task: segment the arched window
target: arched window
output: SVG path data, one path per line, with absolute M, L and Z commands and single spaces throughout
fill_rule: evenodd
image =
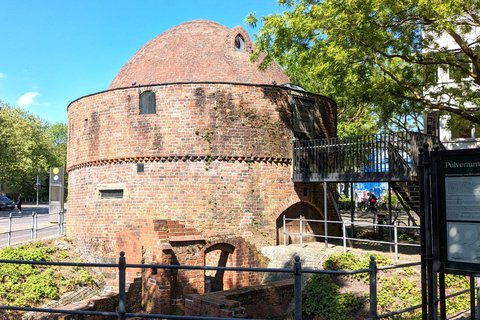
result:
M 155 93 L 151 91 L 146 91 L 142 93 L 141 92 L 140 97 L 139 113 L 140 115 L 145 114 L 156 114 L 156 102 Z
M 245 41 L 242 35 L 240 34 L 238 34 L 235 38 L 235 51 L 241 52 L 245 52 Z

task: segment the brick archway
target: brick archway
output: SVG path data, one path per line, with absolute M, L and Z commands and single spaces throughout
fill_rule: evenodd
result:
M 225 243 L 217 243 L 210 247 L 205 250 L 205 266 L 214 266 L 223 267 L 230 266 L 234 265 L 234 258 L 233 254 L 235 251 L 235 246 Z M 230 281 L 228 281 L 228 277 L 225 276 L 225 270 L 205 270 L 205 293 L 224 290 L 224 288 L 229 286 Z M 225 281 L 227 282 L 225 287 Z
M 285 209 L 278 217 L 276 221 L 277 239 L 277 245 L 283 244 L 284 240 L 283 232 L 284 232 L 283 218 L 297 219 L 301 216 L 306 219 L 320 220 L 324 220 L 324 214 L 309 203 L 300 201 Z M 320 222 L 302 222 L 303 234 L 318 235 L 324 235 L 324 224 Z M 285 229 L 287 233 L 300 233 L 300 221 L 290 221 L 286 220 Z M 287 245 L 293 243 L 300 243 L 300 235 L 287 235 Z M 317 238 L 310 236 L 303 236 L 303 242 L 312 242 L 321 240 L 321 238 Z

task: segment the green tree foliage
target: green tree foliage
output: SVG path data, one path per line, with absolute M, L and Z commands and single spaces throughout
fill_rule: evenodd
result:
M 29 113 L 23 109 L 11 107 L 10 105 L 0 100 L 0 182 L 11 189 L 23 193 L 24 197 L 29 198 L 34 198 L 36 192 L 33 187 L 36 181 L 37 174 L 42 181 L 48 182 L 49 168 L 56 166 L 65 166 L 66 156 L 66 125 L 58 124 L 52 126 L 44 120 Z M 48 191 L 45 186 L 40 193 L 48 196 Z
M 375 129 L 374 122 L 385 129 L 407 128 L 421 130 L 420 116 L 424 110 L 436 110 L 457 115 L 474 123 L 480 123 L 478 108 L 480 104 L 480 94 L 475 85 L 480 85 L 479 71 L 480 67 L 478 39 L 470 41 L 466 36 L 474 27 L 480 25 L 480 2 L 471 0 L 431 1 L 418 0 L 408 1 L 373 0 L 277 0 L 286 10 L 281 13 L 261 17 L 262 25 L 257 35 L 257 51 L 252 55 L 252 59 L 261 59 L 261 66 L 266 67 L 273 59 L 282 66 L 291 80 L 310 91 L 326 95 L 334 99 L 339 107 L 339 134 L 366 133 Z M 448 70 L 456 85 L 446 84 L 438 85 L 436 74 L 438 69 Z M 446 36 L 450 42 L 456 43 L 458 50 L 452 50 L 439 46 L 436 40 L 441 35 Z M 254 13 L 245 18 L 248 24 L 255 25 L 258 21 Z M 468 109 L 466 103 L 470 103 L 476 108 Z
M 56 165 L 51 165 L 54 166 L 61 167 L 65 167 L 66 163 L 67 149 L 68 127 L 67 124 L 61 123 L 57 123 L 48 127 L 46 132 L 48 136 L 51 140 L 52 145 L 53 143 L 55 157 L 57 162 Z

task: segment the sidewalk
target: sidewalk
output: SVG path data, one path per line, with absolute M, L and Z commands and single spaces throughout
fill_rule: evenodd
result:
M 14 210 L 0 210 L 0 218 L 4 218 L 2 217 L 8 218 L 12 213 L 12 217 L 18 217 L 31 216 L 34 211 L 38 214 L 48 214 L 49 207 L 48 203 L 39 203 L 39 205 L 27 203 L 28 204 L 22 204 L 22 213 L 18 213 L 20 212 L 16 206 Z

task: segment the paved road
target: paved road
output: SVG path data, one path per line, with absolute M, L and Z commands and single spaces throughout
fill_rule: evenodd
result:
M 43 204 L 35 205 L 23 204 L 21 214 L 16 207 L 13 211 L 7 210 L 0 210 L 0 247 L 8 246 L 8 232 L 11 222 L 11 235 L 10 244 L 16 244 L 29 241 L 33 238 L 41 239 L 51 237 L 58 235 L 58 224 L 50 222 L 50 217 L 48 213 L 48 204 Z M 34 221 L 32 217 L 33 213 L 37 213 L 36 225 L 35 229 L 38 231 L 32 235 L 32 232 Z M 10 220 L 10 214 L 12 218 Z

